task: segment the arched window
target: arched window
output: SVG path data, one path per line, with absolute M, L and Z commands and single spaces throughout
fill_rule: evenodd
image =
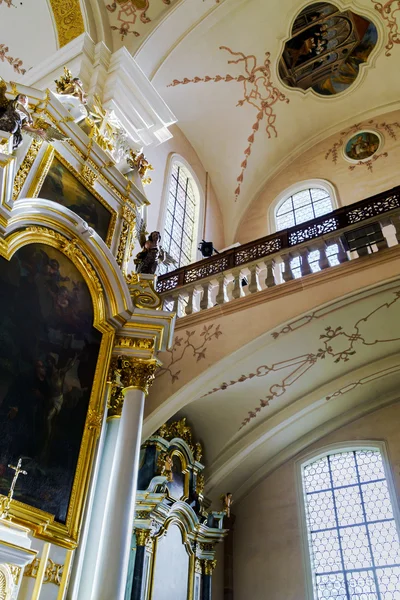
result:
M 302 182 L 290 187 L 280 196 L 275 204 L 274 215 L 275 229 L 278 231 L 292 227 L 324 215 L 330 212 L 335 208 L 334 191 L 333 187 L 326 182 L 318 180 L 311 180 Z M 308 260 L 312 272 L 316 272 L 320 270 L 319 262 L 320 254 L 318 250 L 309 253 Z M 327 247 L 327 257 L 331 266 L 338 264 L 337 254 L 338 248 L 336 244 Z M 294 278 L 301 278 L 300 258 L 296 257 L 291 260 L 291 268 Z
M 400 543 L 382 454 L 378 448 L 334 451 L 301 466 L 305 515 L 314 599 L 356 600 L 394 600 L 400 597 Z
M 168 194 L 162 239 L 164 249 L 177 261 L 177 265 L 169 267 L 169 271 L 186 265 L 194 260 L 197 243 L 197 236 L 199 205 L 199 193 L 198 188 L 188 168 L 175 159 L 172 164 L 168 185 Z M 165 267 L 163 272 L 167 271 Z
M 316 218 L 332 211 L 333 209 L 331 195 L 327 189 L 319 187 L 311 187 L 294 192 L 277 205 L 275 215 L 276 229 L 279 230 L 285 229 Z

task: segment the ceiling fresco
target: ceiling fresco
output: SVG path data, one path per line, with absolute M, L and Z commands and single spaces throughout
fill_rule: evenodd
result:
M 377 42 L 378 34 L 376 27 L 371 21 L 351 11 L 341 11 L 332 4 L 322 2 L 312 4 L 303 9 L 295 20 L 291 33 L 291 37 L 285 44 L 282 56 L 279 62 L 279 74 L 283 82 L 288 86 L 305 90 L 312 89 L 320 95 L 330 96 L 344 91 L 356 81 L 361 63 L 366 63 Z

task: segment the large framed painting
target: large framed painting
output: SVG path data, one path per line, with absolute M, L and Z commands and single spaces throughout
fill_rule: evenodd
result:
M 33 195 L 59 203 L 77 214 L 88 223 L 108 245 L 110 245 L 116 220 L 116 213 L 94 189 L 88 186 L 83 177 L 58 153 L 51 153 L 50 157 L 45 157 L 38 169 L 46 174 L 42 184 Z M 39 172 L 39 182 L 41 177 Z
M 99 404 L 100 387 L 95 378 L 97 359 L 104 360 L 102 333 L 94 327 L 94 311 L 90 291 L 80 271 L 60 250 L 44 244 L 34 243 L 21 247 L 9 261 L 0 256 L 0 494 L 7 495 L 13 475 L 8 465 L 22 459 L 22 466 L 28 474 L 19 478 L 15 490 L 14 499 L 52 518 L 69 537 L 73 536 L 67 526 L 72 514 L 77 512 L 76 502 L 83 506 L 82 493 L 87 481 L 93 449 L 93 433 L 85 427 L 88 411 Z

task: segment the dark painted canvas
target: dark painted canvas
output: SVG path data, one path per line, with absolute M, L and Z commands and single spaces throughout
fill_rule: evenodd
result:
M 57 250 L 46 245 L 32 244 L 19 249 L 10 261 L 0 258 L 0 493 L 7 495 L 13 473 L 6 465 L 21 458 L 28 475 L 19 477 L 14 498 L 55 515 L 57 521 L 65 523 L 101 341 L 101 334 L 93 326 L 93 308 L 89 290 L 80 273 L 67 257 Z
M 348 10 L 342 11 L 332 4 L 323 2 L 311 4 L 302 10 L 295 20 L 293 25 L 290 39 L 286 43 L 279 64 L 279 73 L 282 80 L 291 87 L 306 90 L 310 88 L 321 95 L 330 96 L 344 91 L 356 81 L 360 65 L 367 62 L 372 51 L 377 43 L 378 35 L 375 25 L 364 17 Z
M 49 171 L 43 183 L 40 193 L 41 198 L 57 202 L 68 208 L 77 214 L 89 224 L 100 236 L 105 242 L 112 217 L 110 212 L 57 158 L 54 158 Z

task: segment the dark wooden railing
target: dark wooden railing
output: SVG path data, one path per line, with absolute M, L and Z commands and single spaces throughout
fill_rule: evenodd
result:
M 161 293 L 170 291 L 180 287 L 188 285 L 236 267 L 240 267 L 246 264 L 303 244 L 308 241 L 325 236 L 333 232 L 339 232 L 364 221 L 371 220 L 383 214 L 400 208 L 400 185 L 392 189 L 361 201 L 338 209 L 320 217 L 281 231 L 247 243 L 165 274 L 158 277 L 157 291 Z

